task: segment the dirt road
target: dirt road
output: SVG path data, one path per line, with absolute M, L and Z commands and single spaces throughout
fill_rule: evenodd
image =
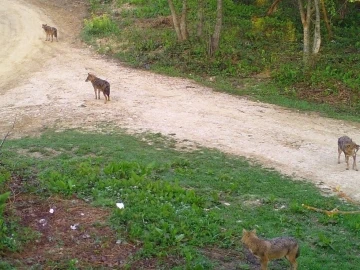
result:
M 254 159 L 267 167 L 275 168 L 283 173 L 311 180 L 317 183 L 323 183 L 322 187 L 339 188 L 354 199 L 360 201 L 360 172 L 345 169 L 344 157 L 342 156 L 343 164 L 337 165 L 337 138 L 345 134 L 360 142 L 359 124 L 322 118 L 313 114 L 301 113 L 216 92 L 188 80 L 168 77 L 131 69 L 96 55 L 89 48 L 82 46 L 77 37 L 85 11 L 83 1 L 3 0 L 0 9 L 0 32 L 3 36 L 0 40 L 0 96 L 0 137 L 7 133 L 16 115 L 17 121 L 12 137 L 38 134 L 47 128 L 64 129 L 78 127 L 94 130 L 101 124 L 107 123 L 122 127 L 134 132 L 142 131 L 159 132 L 165 135 L 171 135 L 180 141 L 186 139 L 204 146 L 216 148 L 229 153 Z M 104 99 L 96 100 L 90 83 L 84 82 L 88 72 L 93 72 L 111 83 L 111 102 L 104 104 Z M 56 26 L 59 30 L 59 42 L 45 42 L 45 35 L 41 28 L 42 23 Z

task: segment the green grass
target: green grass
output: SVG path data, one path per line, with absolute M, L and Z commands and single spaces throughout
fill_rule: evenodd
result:
M 360 219 L 359 215 L 339 215 L 331 217 L 304 209 L 302 203 L 324 209 L 356 210 L 357 206 L 342 202 L 335 197 L 324 197 L 314 185 L 306 181 L 295 181 L 274 171 L 264 169 L 256 165 L 250 165 L 246 160 L 204 148 L 193 151 L 178 152 L 175 148 L 175 142 L 158 134 L 142 134 L 132 137 L 121 132 L 110 134 L 85 134 L 74 131 L 57 133 L 47 132 L 39 138 L 29 138 L 7 141 L 2 151 L 3 171 L 15 173 L 23 178 L 23 191 L 45 197 L 57 194 L 66 197 L 76 196 L 85 200 L 94 205 L 112 208 L 112 214 L 107 223 L 117 232 L 119 238 L 131 242 L 140 242 L 142 247 L 134 259 L 155 257 L 160 262 L 171 255 L 181 258 L 183 263 L 175 269 L 215 269 L 219 261 L 205 256 L 201 250 L 213 247 L 232 250 L 242 253 L 243 247 L 240 242 L 242 228 L 256 228 L 261 237 L 270 237 L 292 235 L 299 240 L 301 247 L 299 262 L 301 269 L 353 269 L 354 265 L 360 265 L 359 251 Z M 288 264 L 282 261 L 273 265 L 271 269 L 282 269 Z M 123 202 L 126 208 L 120 209 L 115 207 L 116 202 Z M 239 262 L 239 267 L 247 267 L 245 261 Z

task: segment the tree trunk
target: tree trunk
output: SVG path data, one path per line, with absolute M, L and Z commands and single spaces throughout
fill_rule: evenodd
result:
M 187 0 L 183 0 L 182 14 L 181 17 L 180 24 L 180 28 L 182 39 L 182 40 L 186 40 L 188 39 L 187 22 L 186 24 L 187 12 Z
M 203 35 L 204 19 L 204 0 L 199 0 L 198 11 L 198 18 L 197 33 L 197 37 L 199 37 L 199 38 Z
M 176 32 L 177 38 L 180 41 L 182 41 L 182 36 L 180 26 L 177 17 L 176 11 L 174 6 L 172 0 L 168 0 L 169 5 L 172 16 L 174 27 Z
M 310 42 L 311 44 L 310 35 L 311 15 L 312 12 L 311 7 L 312 0 L 307 0 L 307 3 L 306 12 L 302 0 L 298 0 L 300 14 L 301 20 L 303 27 L 303 57 L 304 65 L 308 67 L 310 56 Z
M 320 15 L 319 0 L 314 0 L 315 12 L 315 21 L 314 36 L 312 53 L 315 54 L 316 54 L 319 52 L 321 43 L 320 19 Z
M 209 53 L 211 56 L 218 50 L 220 41 L 220 37 L 222 26 L 222 15 L 223 11 L 222 6 L 222 0 L 217 0 L 217 7 L 216 18 L 216 22 L 213 35 L 211 36 L 210 40 Z
M 339 10 L 340 19 L 344 19 L 346 16 L 348 10 L 347 6 L 348 0 L 343 0 L 343 3 Z
M 322 11 L 324 19 L 328 32 L 329 37 L 328 35 L 328 37 L 330 41 L 333 37 L 332 29 L 331 28 L 327 14 L 325 6 L 324 0 L 320 0 L 322 8 Z
M 267 16 L 270 16 L 271 15 L 276 11 L 277 7 L 281 0 L 275 0 L 271 6 L 268 10 L 267 12 Z

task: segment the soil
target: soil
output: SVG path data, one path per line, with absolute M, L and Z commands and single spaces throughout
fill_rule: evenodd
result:
M 132 69 L 118 62 L 96 54 L 91 48 L 82 43 L 79 36 L 83 20 L 87 15 L 87 0 L 3 0 L 0 6 L 0 31 L 2 35 L 0 43 L 0 139 L 10 130 L 16 117 L 16 122 L 9 138 L 17 138 L 27 136 L 35 136 L 49 128 L 60 130 L 71 128 L 82 128 L 90 131 L 99 130 L 99 125 L 120 127 L 132 132 L 151 132 L 174 136 L 179 142 L 186 140 L 199 145 L 217 149 L 234 155 L 243 156 L 268 168 L 274 168 L 284 174 L 315 182 L 324 192 L 337 194 L 350 200 L 360 202 L 360 172 L 351 169 L 347 171 L 343 154 L 341 164 L 337 164 L 337 138 L 346 134 L 355 141 L 360 142 L 359 130 L 360 124 L 325 118 L 313 113 L 304 113 L 254 101 L 244 98 L 216 92 L 187 79 L 168 77 L 141 70 Z M 84 81 L 89 71 L 111 83 L 111 101 L 104 105 L 104 98 L 96 100 L 91 84 Z M 43 23 L 58 27 L 58 42 L 45 41 L 45 33 L 41 27 Z

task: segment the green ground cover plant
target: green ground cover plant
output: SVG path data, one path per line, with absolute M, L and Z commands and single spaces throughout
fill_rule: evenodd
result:
M 299 262 L 301 269 L 351 269 L 360 264 L 358 239 L 360 232 L 360 216 L 355 214 L 329 216 L 305 209 L 302 204 L 329 210 L 336 208 L 346 211 L 357 210 L 359 206 L 339 200 L 336 196 L 323 196 L 311 182 L 295 180 L 237 157 L 206 148 L 178 150 L 177 142 L 157 134 L 139 134 L 131 137 L 120 130 L 111 134 L 91 133 L 81 133 L 77 131 L 60 132 L 47 132 L 38 138 L 26 138 L 8 141 L 2 152 L 2 171 L 9 182 L 9 172 L 22 179 L 21 192 L 44 198 L 60 196 L 64 199 L 79 198 L 94 206 L 108 208 L 111 213 L 105 224 L 115 230 L 118 240 L 135 244 L 140 248 L 135 256 L 128 259 L 127 264 L 129 268 L 139 260 L 146 258 L 158 260 L 158 268 L 187 269 L 223 269 L 221 260 L 207 255 L 205 251 L 213 248 L 235 251 L 238 257 L 229 259 L 234 261 L 236 269 L 250 269 L 244 248 L 240 242 L 242 229 L 256 228 L 260 235 L 267 238 L 290 234 L 298 239 L 301 247 Z M 36 234 L 29 231 L 22 236 L 11 235 L 18 244 L 14 250 L 21 250 L 21 245 L 29 238 L 36 239 Z M 7 230 L 18 231 L 22 225 L 12 228 L 9 224 L 10 215 L 0 217 Z M 285 269 L 288 265 L 286 261 L 281 260 L 271 264 L 272 269 Z M 72 269 L 81 269 L 81 260 L 72 258 Z M 177 258 L 175 265 L 167 266 L 166 258 Z M 6 195 L 8 184 L 2 182 L 2 193 Z M 67 262 L 52 262 L 56 265 L 71 265 Z M 11 248 L 0 243 L 2 252 Z M 123 210 L 116 207 L 118 202 L 125 204 Z M 9 267 L 15 262 L 5 261 Z

